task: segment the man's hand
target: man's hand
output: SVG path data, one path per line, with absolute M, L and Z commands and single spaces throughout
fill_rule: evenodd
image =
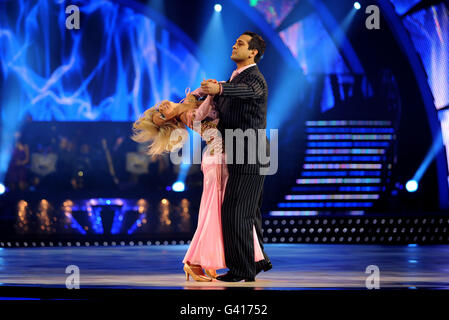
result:
M 220 86 L 217 81 L 218 80 L 212 79 L 204 80 L 203 78 L 203 82 L 201 84 L 201 88 L 204 93 L 210 95 L 214 95 L 220 93 Z

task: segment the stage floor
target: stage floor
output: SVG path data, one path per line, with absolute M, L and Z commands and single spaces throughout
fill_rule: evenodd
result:
M 22 248 L 0 249 L 0 286 L 20 286 L 65 287 L 67 275 L 66 267 L 73 264 L 80 268 L 80 288 L 149 289 L 222 289 L 229 287 L 245 287 L 261 289 L 289 290 L 334 288 L 339 289 L 364 289 L 367 277 L 366 268 L 370 265 L 376 265 L 380 272 L 380 288 L 449 288 L 449 245 L 415 246 L 342 245 L 303 244 L 266 244 L 266 251 L 273 263 L 273 269 L 259 275 L 254 283 L 227 283 L 219 282 L 199 283 L 186 281 L 181 262 L 187 249 L 186 245 L 126 247 L 90 247 Z

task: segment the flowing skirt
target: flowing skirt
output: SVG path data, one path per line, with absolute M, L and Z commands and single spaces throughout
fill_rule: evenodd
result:
M 221 207 L 224 197 L 228 174 L 227 167 L 225 163 L 225 154 L 210 155 L 207 149 L 202 158 L 201 169 L 204 175 L 203 190 L 200 205 L 197 228 L 182 263 L 188 262 L 192 264 L 201 265 L 203 268 L 216 270 L 226 268 L 223 242 L 221 216 Z M 254 225 L 253 227 L 254 248 L 255 254 L 255 261 L 259 261 L 264 259 Z

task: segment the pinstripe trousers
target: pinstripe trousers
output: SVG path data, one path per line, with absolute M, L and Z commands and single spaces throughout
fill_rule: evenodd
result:
M 262 202 L 262 193 L 265 175 L 254 175 L 232 174 L 230 171 L 227 183 L 224 200 L 222 206 L 222 220 L 223 238 L 226 264 L 230 272 L 236 275 L 247 278 L 255 278 L 256 266 L 254 254 L 254 242 L 252 229 L 254 225 L 261 248 L 265 258 L 268 259 L 263 249 L 262 238 L 262 218 L 260 209 Z M 265 260 L 256 263 L 265 263 Z

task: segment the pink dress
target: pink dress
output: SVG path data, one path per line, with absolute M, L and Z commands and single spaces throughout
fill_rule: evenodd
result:
M 210 151 L 214 149 L 215 142 L 221 145 L 220 140 L 214 137 L 213 142 L 208 144 L 203 154 L 201 168 L 204 176 L 203 185 L 203 191 L 200 204 L 197 228 L 183 261 L 202 266 L 203 268 L 216 270 L 226 268 L 223 242 L 221 216 L 221 207 L 224 197 L 228 174 L 227 167 L 225 163 L 225 154 L 220 152 L 213 154 Z M 212 97 L 208 96 L 195 112 L 195 121 L 201 121 L 207 116 L 214 118 L 216 114 L 212 108 L 213 106 Z M 255 261 L 259 261 L 264 259 L 254 226 L 253 227 L 254 248 L 255 254 Z M 198 89 L 193 92 L 192 93 L 198 92 Z M 218 119 L 213 122 L 216 124 Z

